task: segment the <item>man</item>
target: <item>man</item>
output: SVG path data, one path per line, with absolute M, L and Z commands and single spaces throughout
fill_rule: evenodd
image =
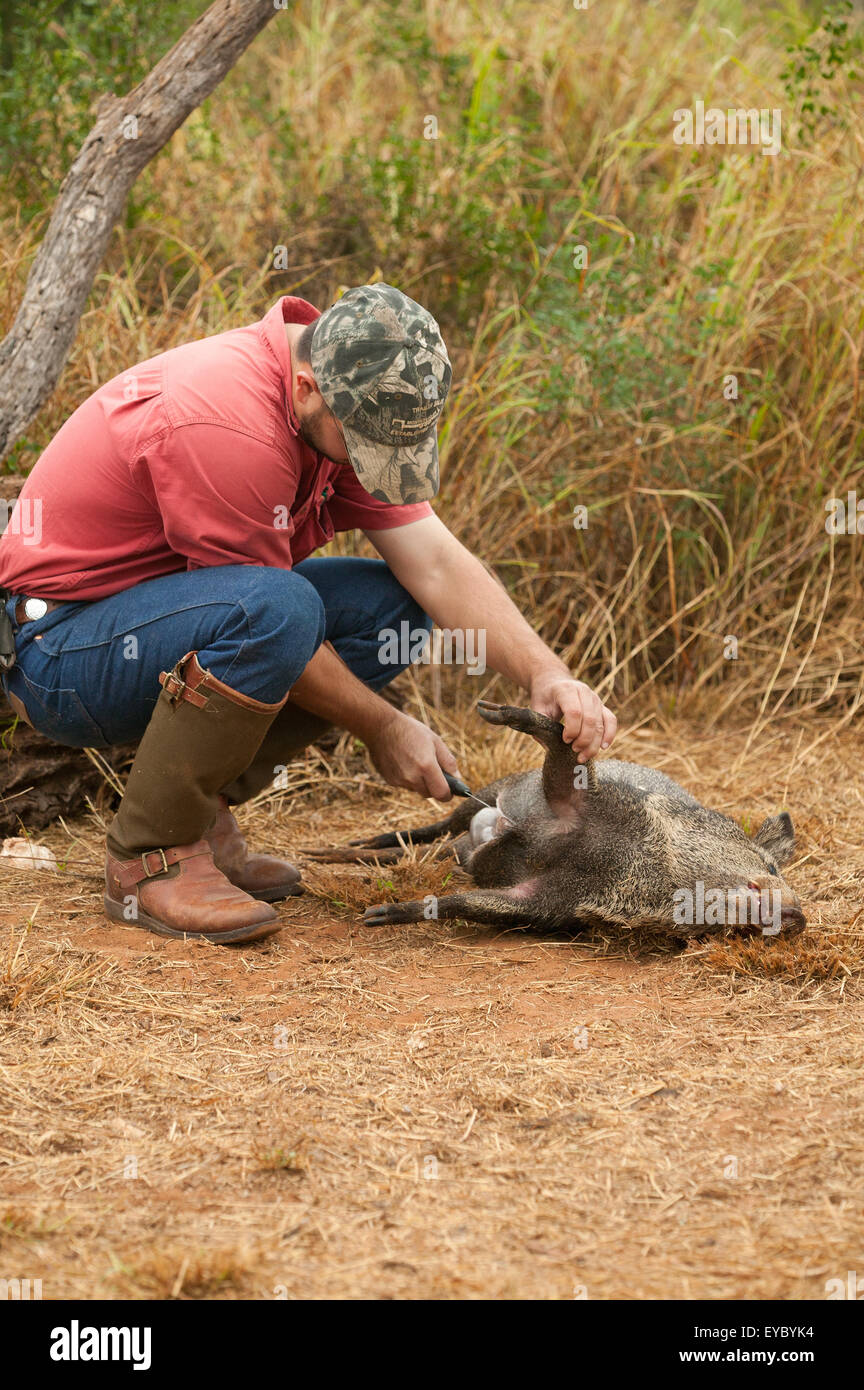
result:
M 74 411 L 34 467 L 0 543 L 0 576 L 14 649 L 3 685 L 17 712 L 50 738 L 76 747 L 141 740 L 107 842 L 105 908 L 110 918 L 171 936 L 193 935 L 220 942 L 249 940 L 279 929 L 273 902 L 299 890 L 297 868 L 280 859 L 248 852 L 230 808 L 270 785 L 279 768 L 334 723 L 364 740 L 377 769 L 390 784 L 447 801 L 451 795 L 443 773 L 457 774 L 456 760 L 439 736 L 376 693 L 406 665 L 385 663 L 379 638 L 384 629 L 483 631 L 489 665 L 527 691 L 534 709 L 564 720 L 564 735 L 584 761 L 613 740 L 617 721 L 588 687 L 576 680 L 525 622 L 500 585 L 435 516 L 428 502 L 438 490 L 437 422 L 451 382 L 450 362 L 436 322 L 427 311 L 390 285 L 351 289 L 322 314 L 303 299 L 285 296 L 260 322 L 159 354 L 106 384 Z M 336 530 L 362 529 L 382 559 L 309 558 Z

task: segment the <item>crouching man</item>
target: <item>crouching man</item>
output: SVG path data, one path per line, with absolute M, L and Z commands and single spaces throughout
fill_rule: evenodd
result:
M 435 516 L 428 502 L 438 491 L 437 423 L 452 373 L 438 325 L 427 311 L 393 287 L 380 284 L 352 289 L 322 314 L 302 298 L 284 297 L 257 323 L 170 350 L 125 372 L 95 392 L 66 422 L 33 468 L 0 544 L 0 583 L 5 591 L 6 639 L 0 643 L 4 687 L 11 704 L 35 729 L 66 745 L 100 747 L 140 739 L 122 802 L 107 835 L 105 908 L 110 918 L 170 936 L 194 935 L 216 942 L 248 941 L 279 929 L 272 903 L 300 890 L 298 869 L 281 859 L 248 851 L 230 808 L 266 788 L 280 767 L 335 723 L 361 737 L 385 781 L 444 801 L 451 796 L 441 769 L 457 774 L 456 760 L 439 736 L 377 694 L 404 667 L 382 659 L 381 630 L 442 628 L 485 631 L 487 663 L 525 689 L 534 709 L 564 721 L 566 738 L 584 759 L 610 744 L 616 719 L 534 634 L 500 586 Z M 336 531 L 363 530 L 382 559 L 313 557 Z

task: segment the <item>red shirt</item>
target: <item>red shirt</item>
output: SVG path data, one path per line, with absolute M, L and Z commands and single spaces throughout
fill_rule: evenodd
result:
M 13 592 L 53 599 L 98 599 L 148 579 L 176 571 L 230 564 L 255 564 L 288 569 L 331 539 L 337 530 L 394 528 L 431 514 L 430 504 L 392 505 L 375 500 L 363 489 L 350 466 L 333 463 L 306 445 L 299 435 L 292 402 L 290 353 L 283 322 L 307 324 L 320 313 L 304 299 L 286 295 L 259 322 L 169 350 L 115 377 L 89 397 L 62 426 L 30 473 L 0 544 L 0 584 Z

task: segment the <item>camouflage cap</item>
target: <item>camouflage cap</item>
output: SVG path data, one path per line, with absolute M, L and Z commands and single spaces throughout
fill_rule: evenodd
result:
M 451 380 L 451 367 L 437 323 L 428 311 L 392 286 L 381 283 L 350 289 L 315 321 L 310 361 L 321 395 L 341 425 L 350 462 L 364 489 L 378 500 L 394 503 L 409 503 L 432 499 L 439 487 L 436 423 L 445 403 Z

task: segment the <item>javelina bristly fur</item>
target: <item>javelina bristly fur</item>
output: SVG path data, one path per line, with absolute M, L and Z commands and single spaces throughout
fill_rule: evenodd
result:
M 476 794 L 491 806 L 479 810 L 476 801 L 464 801 L 450 816 L 419 829 L 379 836 L 333 856 L 324 850 L 318 858 L 396 858 L 403 843 L 429 843 L 444 835 L 455 837 L 455 856 L 477 887 L 437 899 L 430 913 L 428 900 L 374 906 L 366 910 L 364 922 L 377 925 L 458 918 L 516 927 L 575 927 L 593 925 L 652 928 L 679 937 L 699 936 L 733 926 L 769 935 L 798 933 L 806 925 L 798 898 L 779 872 L 794 852 L 794 830 L 787 812 L 767 819 L 751 839 L 732 819 L 705 807 L 667 776 L 653 769 L 613 759 L 581 765 L 562 737 L 562 725 L 528 709 L 496 705 L 480 701 L 478 711 L 489 724 L 507 726 L 533 736 L 547 751 L 542 769 L 495 780 Z

